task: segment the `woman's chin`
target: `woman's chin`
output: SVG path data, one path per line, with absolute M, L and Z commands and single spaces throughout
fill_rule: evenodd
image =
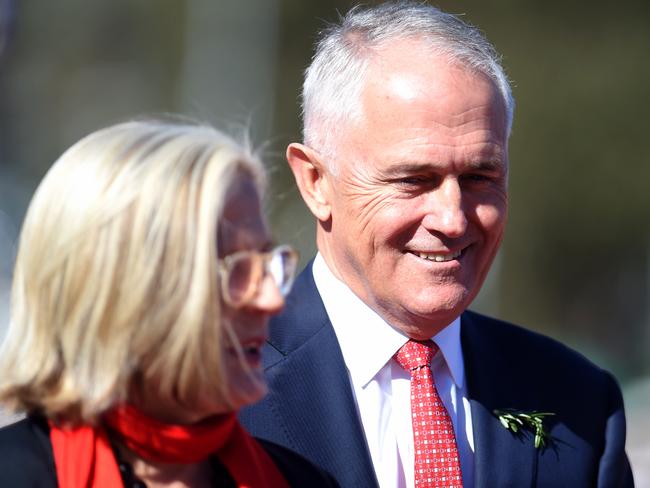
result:
M 229 382 L 229 397 L 235 410 L 256 402 L 262 399 L 267 394 L 268 389 L 262 366 L 258 365 L 247 368 L 243 368 L 239 360 L 234 360 L 228 363 L 227 377 Z
M 183 423 L 194 423 L 199 422 L 208 418 L 229 413 L 236 412 L 244 407 L 259 401 L 267 394 L 268 390 L 265 382 L 257 382 L 245 385 L 240 384 L 230 392 L 230 404 L 220 403 L 215 403 L 211 404 L 209 401 L 201 402 L 205 408 L 198 409 L 188 416 L 192 421 Z
M 244 384 L 240 383 L 232 390 L 232 399 L 235 411 L 241 408 L 259 401 L 268 393 L 268 388 L 261 372 L 260 375 L 254 374 L 255 378 L 249 378 Z

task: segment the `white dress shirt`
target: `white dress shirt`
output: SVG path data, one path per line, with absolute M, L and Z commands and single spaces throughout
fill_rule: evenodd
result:
M 410 403 L 410 375 L 399 366 L 393 357 L 409 338 L 392 327 L 362 301 L 342 282 L 333 275 L 322 257 L 319 253 L 312 266 L 315 282 L 337 337 L 349 375 L 359 414 L 380 488 L 414 488 L 414 461 Z M 441 351 L 433 357 L 431 368 L 438 392 L 452 420 L 456 437 L 464 486 L 473 486 L 474 462 L 474 449 L 470 407 L 466 389 L 463 356 L 460 338 L 460 317 L 432 338 Z

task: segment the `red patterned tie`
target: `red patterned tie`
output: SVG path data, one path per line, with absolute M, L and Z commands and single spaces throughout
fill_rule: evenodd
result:
M 411 374 L 411 410 L 414 441 L 415 467 L 415 488 L 448 487 L 462 487 L 462 479 L 453 425 L 434 384 L 430 367 L 431 360 L 439 348 L 431 341 L 419 342 L 410 339 L 394 356 L 399 365 Z

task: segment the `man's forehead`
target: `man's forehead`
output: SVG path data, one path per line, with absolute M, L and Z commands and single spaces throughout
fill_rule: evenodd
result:
M 410 39 L 397 39 L 387 44 L 369 58 L 367 70 L 360 94 L 362 113 L 366 113 L 370 110 L 380 110 L 394 100 L 416 104 L 424 98 L 434 98 L 440 110 L 448 110 L 453 111 L 453 107 L 445 106 L 457 96 L 457 91 L 461 90 L 469 99 L 477 90 L 467 91 L 468 83 L 477 87 L 482 85 L 490 87 L 489 93 L 493 100 L 502 106 L 505 115 L 505 102 L 494 80 L 482 72 L 421 41 Z
M 415 100 L 420 93 L 420 88 L 414 77 L 410 76 L 406 73 L 394 72 L 392 74 L 388 79 L 388 91 L 393 93 L 404 100 Z

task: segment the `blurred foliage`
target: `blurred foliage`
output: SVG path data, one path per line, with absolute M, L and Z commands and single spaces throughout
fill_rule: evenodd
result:
M 650 190 L 650 155 L 645 147 L 650 133 L 650 64 L 646 61 L 650 45 L 650 2 L 625 0 L 617 3 L 546 0 L 444 0 L 435 4 L 480 27 L 503 55 L 507 72 L 513 81 L 517 107 L 511 146 L 511 207 L 509 227 L 497 265 L 475 307 L 564 340 L 626 380 L 650 371 Z M 54 2 L 15 2 L 13 33 L 0 70 L 0 167 L 35 183 L 61 151 L 85 133 L 115 121 L 141 113 L 184 112 L 195 116 L 197 109 L 182 102 L 188 85 L 187 58 L 196 55 L 187 38 L 197 27 L 187 14 L 189 7 L 211 3 L 217 14 L 206 20 L 204 44 L 230 42 L 218 50 L 238 53 L 241 46 L 257 46 L 271 51 L 273 70 L 258 65 L 259 82 L 269 88 L 274 109 L 268 156 L 274 177 L 269 203 L 277 238 L 298 243 L 305 261 L 313 254 L 314 224 L 295 189 L 283 156 L 287 142 L 300 139 L 299 97 L 303 71 L 310 59 L 315 32 L 353 4 L 342 0 L 241 0 L 239 16 L 233 14 L 235 4 L 225 0 L 108 0 L 92 2 L 61 0 Z M 196 71 L 192 76 L 230 77 L 233 90 L 243 83 L 235 56 L 211 60 L 208 53 L 200 64 L 224 63 L 218 74 Z M 187 95 L 204 103 L 204 109 L 213 110 L 212 99 L 242 96 L 252 103 L 249 95 L 208 90 Z M 274 5 L 267 22 L 274 23 L 277 40 L 273 46 L 259 34 L 260 11 Z M 241 63 L 250 62 L 249 55 L 239 55 Z M 241 114 L 222 113 L 220 119 Z

